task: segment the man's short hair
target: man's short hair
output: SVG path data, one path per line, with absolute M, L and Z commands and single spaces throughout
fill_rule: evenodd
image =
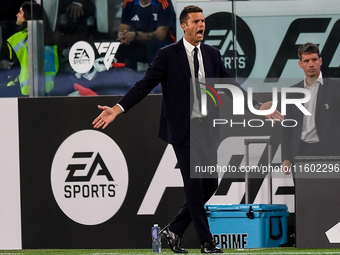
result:
M 181 13 L 180 16 L 180 24 L 185 23 L 187 23 L 187 21 L 189 18 L 189 14 L 192 13 L 197 13 L 202 12 L 203 14 L 203 10 L 200 7 L 192 5 L 191 5 L 184 7 L 184 8 Z
M 306 43 L 300 46 L 298 50 L 298 56 L 301 61 L 302 54 L 308 54 L 317 53 L 319 58 L 320 56 L 320 54 L 318 45 L 314 44 L 310 42 Z

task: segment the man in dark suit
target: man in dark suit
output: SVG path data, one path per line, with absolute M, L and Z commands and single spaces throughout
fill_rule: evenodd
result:
M 291 104 L 287 105 L 285 118 L 287 122 L 285 126 L 294 126 L 293 121 L 289 125 L 288 120 L 292 120 L 297 123 L 295 127 L 283 127 L 281 134 L 282 166 L 285 173 L 290 174 L 291 166 L 294 162 L 294 156 L 336 156 L 340 155 L 340 85 L 339 80 L 323 76 L 321 71 L 322 59 L 320 55 L 318 46 L 312 43 L 306 43 L 298 49 L 299 65 L 303 70 L 306 76 L 304 80 L 292 86 L 295 88 L 305 88 L 311 92 L 311 99 L 303 105 L 312 115 L 304 115 L 300 109 L 295 105 Z M 302 98 L 302 93 L 289 93 L 286 98 Z
M 192 178 L 190 170 L 195 166 L 203 165 L 200 159 L 206 159 L 208 164 L 217 166 L 217 137 L 214 133 L 211 119 L 217 114 L 213 109 L 207 116 L 202 115 L 199 106 L 200 89 L 196 87 L 194 80 L 204 81 L 205 78 L 231 78 L 224 65 L 219 50 L 202 43 L 205 29 L 205 21 L 202 9 L 196 6 L 186 6 L 180 14 L 181 27 L 184 31 L 184 38 L 159 50 L 151 66 L 147 71 L 143 79 L 137 82 L 113 108 L 106 106 L 97 106 L 103 111 L 93 122 L 94 128 L 105 127 L 116 118 L 118 114 L 128 111 L 141 100 L 160 82 L 162 87 L 163 94 L 162 111 L 160 124 L 159 137 L 172 144 L 178 161 L 183 179 L 186 196 L 186 201 L 174 219 L 160 233 L 167 241 L 173 253 L 188 253 L 185 249 L 181 248 L 182 235 L 192 221 L 193 222 L 201 247 L 201 253 L 222 253 L 221 249 L 216 246 L 210 232 L 204 205 L 216 191 L 218 185 L 217 176 L 210 178 Z M 271 109 L 272 102 L 262 104 L 253 98 L 253 106 L 258 109 L 263 110 Z M 265 117 L 282 120 L 281 113 L 276 110 Z M 242 91 L 246 97 L 246 93 L 239 85 L 235 83 Z

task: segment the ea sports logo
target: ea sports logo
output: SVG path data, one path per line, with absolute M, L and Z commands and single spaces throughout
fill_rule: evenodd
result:
M 51 175 L 51 184 L 54 197 L 62 211 L 71 219 L 81 224 L 88 225 L 94 225 L 102 223 L 114 216 L 121 206 L 126 196 L 128 185 L 128 171 L 126 162 L 123 154 L 117 144 L 108 136 L 98 131 L 92 130 L 84 130 L 73 134 L 69 137 L 61 144 L 56 153 L 52 164 Z
M 240 18 L 236 15 L 236 34 L 237 32 L 236 41 L 234 43 L 235 33 L 232 26 L 233 20 L 233 14 L 226 12 L 221 12 L 210 15 L 206 18 L 205 43 L 215 47 L 219 49 L 225 65 L 229 72 L 235 77 L 235 66 L 237 69 L 237 77 L 248 78 L 254 66 L 256 54 L 255 41 L 251 31 L 247 24 Z M 233 46 L 236 45 L 236 48 Z
M 79 73 L 85 73 L 89 71 L 90 71 L 93 66 L 95 59 L 95 54 L 93 49 L 90 44 L 84 41 L 79 41 L 72 46 L 69 53 L 69 62 L 74 71 L 75 71 Z

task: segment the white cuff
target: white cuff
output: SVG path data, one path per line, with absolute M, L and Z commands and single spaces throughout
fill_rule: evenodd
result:
M 123 113 L 124 112 L 125 112 L 124 108 L 119 104 L 117 103 L 116 105 L 120 107 Z

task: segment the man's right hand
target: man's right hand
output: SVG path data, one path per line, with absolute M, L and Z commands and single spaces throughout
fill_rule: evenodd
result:
M 126 40 L 127 30 L 125 30 L 120 32 L 119 32 L 118 36 L 117 41 L 121 42 L 121 44 L 126 44 Z
M 92 123 L 96 129 L 102 127 L 102 129 L 105 129 L 121 112 L 122 114 L 122 109 L 117 105 L 113 106 L 115 107 L 102 106 L 98 105 L 98 108 L 103 111 L 102 112 Z
M 291 170 L 291 164 L 290 160 L 284 160 L 282 164 L 282 170 L 284 174 L 289 175 Z
M 117 41 L 120 41 L 122 45 L 128 45 L 133 41 L 135 40 L 135 32 L 132 32 L 124 30 L 123 32 L 119 33 L 119 38 L 118 36 Z

